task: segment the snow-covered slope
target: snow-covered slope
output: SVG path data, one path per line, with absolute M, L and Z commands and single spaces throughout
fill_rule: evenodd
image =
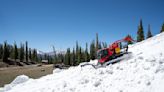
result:
M 28 77 L 23 76 L 19 76 L 20 80 L 23 79 L 27 79 L 21 83 L 19 81 L 17 85 L 12 83 L 8 85 L 1 89 L 2 92 L 56 92 L 164 92 L 164 33 L 161 34 L 155 36 L 155 37 L 151 38 L 139 43 L 129 46 L 129 51 L 133 53 L 132 57 L 121 61 L 121 62 L 111 65 L 108 66 L 103 68 L 95 69 L 91 66 L 79 67 L 81 66 L 73 67 L 72 67 L 66 70 L 63 70 L 55 69 L 53 74 L 45 76 L 39 79 L 28 79 Z M 91 62 L 91 63 L 95 63 L 98 61 L 96 60 L 92 61 Z

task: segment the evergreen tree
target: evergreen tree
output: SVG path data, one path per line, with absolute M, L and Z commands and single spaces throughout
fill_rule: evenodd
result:
M 31 48 L 29 48 L 29 59 L 32 60 L 32 55 Z
M 80 64 L 82 62 L 86 62 L 85 59 L 85 51 L 81 46 L 80 50 L 81 48 L 81 56 L 80 54 L 81 58 L 80 57 L 81 60 Z
M 104 42 L 101 44 L 103 45 L 102 48 L 107 48 L 107 44 L 108 43 Z
M 7 48 L 8 48 L 9 53 L 9 57 L 7 58 L 14 59 L 14 48 L 10 45 L 8 44 Z
M 98 49 L 102 49 L 101 42 L 99 42 L 98 47 Z
M 46 54 L 44 54 L 44 60 L 48 60 L 48 55 Z M 35 56 L 34 55 L 34 57 L 35 57 Z
M 76 48 L 75 59 L 75 63 L 79 62 L 78 61 L 78 56 L 79 50 L 78 41 L 76 41 Z
M 90 46 L 90 59 L 93 60 L 96 58 L 96 54 L 95 45 L 95 41 L 93 40 Z
M 15 41 L 14 46 L 14 58 L 15 62 L 17 58 L 18 60 L 18 49 Z
M 75 55 L 75 51 L 73 47 L 72 56 L 72 58 L 71 62 L 72 60 L 72 65 L 75 66 L 75 57 L 76 59 Z
M 34 48 L 32 55 L 32 60 L 36 62 L 38 62 L 37 54 L 37 50 L 35 49 Z
M 54 57 L 54 62 L 58 62 L 57 63 L 59 62 L 58 58 L 59 60 L 57 53 L 56 55 L 56 51 L 55 50 Z
M 28 62 L 28 42 L 26 40 L 26 52 L 25 50 L 26 54 L 26 62 Z
M 81 47 L 79 47 L 78 54 L 77 59 L 78 57 L 77 64 L 80 64 L 82 62 L 81 57 L 82 51 Z
M 48 59 L 47 59 L 49 64 L 53 64 L 53 60 L 51 56 L 49 55 L 48 54 Z
M 98 33 L 96 33 L 96 52 L 99 48 L 99 42 L 98 37 Z
M 86 43 L 85 56 L 85 61 L 88 62 L 89 62 L 90 59 L 88 51 L 88 44 Z
M 68 61 L 66 61 L 68 65 L 71 65 L 71 57 L 70 52 L 70 48 L 68 48 L 67 51 L 66 56 L 67 54 L 66 59 Z
M 63 55 L 60 51 L 60 53 L 56 54 L 56 57 L 57 61 L 53 63 L 55 64 L 59 64 L 60 62 L 60 64 L 64 63 L 65 65 L 65 58 L 66 60 L 64 53 Z
M 145 36 L 144 38 L 144 33 L 143 29 L 142 20 L 140 20 L 140 24 L 138 28 L 137 35 L 137 42 L 139 42 L 143 40 L 144 40 Z
M 57 55 L 55 47 L 53 46 L 54 58 L 54 62 L 58 63 L 58 55 Z
M 38 55 L 37 58 L 38 62 L 41 62 L 43 59 L 42 55 Z M 30 60 L 30 59 L 29 58 L 29 60 Z
M 60 58 L 60 63 L 64 63 L 64 54 L 61 53 L 59 54 Z
M 164 23 L 163 23 L 160 33 L 164 32 Z
M 20 49 L 20 53 L 19 54 L 21 55 L 19 55 L 21 63 L 22 61 L 23 63 L 24 57 L 24 44 L 21 44 Z
M 150 25 L 148 25 L 148 27 L 147 38 L 153 37 L 152 36 L 152 34 L 150 29 Z
M 8 47 L 7 41 L 4 42 L 3 51 L 3 62 L 7 62 L 8 60 L 9 55 L 10 55 Z
M 67 65 L 71 65 L 71 57 L 70 52 L 70 48 L 68 48 L 65 56 L 65 60 L 64 64 Z
M 35 61 L 38 62 L 38 56 L 37 51 L 38 50 L 34 49 L 35 55 Z
M 4 45 L 0 44 L 0 59 L 2 59 L 3 53 L 3 46 Z
M 14 50 L 13 46 L 8 44 L 7 46 L 9 54 L 9 57 L 10 59 L 14 59 Z

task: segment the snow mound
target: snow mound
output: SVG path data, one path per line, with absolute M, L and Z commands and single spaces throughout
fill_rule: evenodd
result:
M 21 82 L 12 82 L 10 85 L 16 84 L 16 86 L 9 87 L 8 90 L 1 91 L 4 92 L 163 92 L 164 88 L 163 86 L 164 84 L 164 33 L 155 36 L 151 38 L 133 45 L 129 46 L 129 51 L 133 54 L 131 58 L 127 59 L 125 59 L 115 64 L 100 68 L 96 69 L 91 66 L 92 65 L 81 67 L 81 65 L 86 64 L 92 64 L 94 65 L 99 61 L 95 60 L 88 62 L 83 63 L 76 67 L 70 67 L 69 69 L 63 70 L 57 69 L 53 71 L 53 74 L 42 77 L 38 79 L 32 80 L 28 80 L 28 77 L 23 83 Z M 5 86 L 4 89 L 6 89 Z
M 62 70 L 58 68 L 57 68 L 53 70 L 53 74 L 61 72 Z
M 4 92 L 3 88 L 0 88 L 0 92 Z
M 6 85 L 5 86 L 3 90 L 6 91 L 10 90 L 17 85 L 20 84 L 24 83 L 29 80 L 29 77 L 25 75 L 19 75 L 21 76 L 17 76 L 10 84 Z

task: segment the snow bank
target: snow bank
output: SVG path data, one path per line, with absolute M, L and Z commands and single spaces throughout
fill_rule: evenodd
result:
M 14 87 L 20 84 L 24 83 L 29 80 L 29 77 L 25 75 L 19 75 L 21 76 L 17 76 L 10 84 L 5 85 L 4 89 L 2 90 L 7 91 L 8 91 L 12 89 Z
M 53 74 L 42 77 L 38 79 L 32 80 L 27 79 L 24 83 L 20 82 L 16 82 L 17 86 L 12 86 L 12 88 L 9 87 L 8 90 L 3 90 L 1 91 L 10 92 L 163 92 L 164 88 L 163 86 L 164 84 L 164 33 L 163 33 L 156 36 L 139 43 L 132 45 L 129 47 L 129 51 L 133 53 L 133 55 L 131 58 L 122 60 L 118 63 L 102 68 L 100 68 L 96 69 L 89 65 L 90 66 L 79 67 L 81 66 L 73 67 L 72 67 L 66 70 L 59 70 L 61 69 L 54 70 Z M 98 60 L 96 60 L 88 62 L 82 64 L 84 64 L 88 63 L 92 64 L 96 64 Z M 12 83 L 8 85 L 13 85 Z M 4 89 L 6 89 L 5 86 Z
M 3 88 L 0 88 L 0 92 L 4 92 Z
M 61 72 L 62 70 L 58 68 L 57 68 L 53 70 L 53 74 Z

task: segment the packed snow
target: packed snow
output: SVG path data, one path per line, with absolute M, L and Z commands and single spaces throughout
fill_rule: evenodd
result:
M 17 77 L 13 80 L 14 81 L 9 84 L 7 86 L 6 84 L 4 90 L 6 91 L 10 90 L 15 86 L 19 84 L 21 84 L 29 80 L 29 77 L 24 75 L 21 75 Z
M 55 69 L 52 74 L 42 77 L 38 79 L 31 79 L 24 75 L 22 76 L 18 76 L 11 84 L 5 85 L 2 89 L 1 87 L 0 92 L 164 92 L 164 33 L 155 36 L 151 38 L 136 44 L 129 46 L 129 51 L 133 53 L 132 54 L 131 58 L 127 58 L 115 64 L 105 67 L 96 69 L 90 65 L 82 67 L 78 66 L 74 67 L 70 67 L 70 68 L 65 70 Z M 89 62 L 96 65 L 97 61 L 97 60 L 93 60 Z

